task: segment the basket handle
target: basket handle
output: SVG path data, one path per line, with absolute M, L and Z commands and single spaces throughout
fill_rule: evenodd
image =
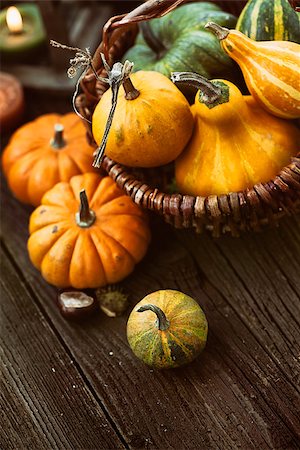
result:
M 103 68 L 101 57 L 101 53 L 103 53 L 108 64 L 112 63 L 109 56 L 109 50 L 122 34 L 125 28 L 131 29 L 130 28 L 139 22 L 161 17 L 174 9 L 181 4 L 186 3 L 192 0 L 148 0 L 130 12 L 126 14 L 114 16 L 107 21 L 103 28 L 102 37 L 102 41 L 99 45 L 94 53 L 92 61 L 94 67 L 99 71 Z M 81 87 L 88 97 L 90 89 L 87 86 L 95 86 L 96 80 L 93 72 L 90 69 L 85 76 L 81 83 Z
M 102 42 L 96 51 L 96 54 L 103 52 L 107 60 L 109 60 L 109 54 L 108 56 L 109 48 L 114 44 L 110 40 L 112 31 L 121 28 L 127 27 L 133 24 L 143 21 L 161 17 L 174 9 L 181 4 L 186 2 L 189 0 L 148 0 L 130 12 L 126 14 L 114 16 L 107 21 L 103 28 Z M 113 42 L 118 38 L 118 34 L 114 34 Z

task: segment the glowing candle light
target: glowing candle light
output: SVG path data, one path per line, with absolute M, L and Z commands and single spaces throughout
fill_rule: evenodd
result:
M 10 62 L 15 62 L 26 61 L 30 55 L 37 54 L 35 50 L 39 50 L 41 46 L 45 44 L 46 36 L 45 30 L 40 12 L 38 6 L 32 3 L 22 3 L 17 7 L 13 6 L 3 9 L 0 13 L 0 51 L 4 59 Z
M 12 34 L 17 34 L 22 32 L 23 30 L 23 20 L 21 15 L 19 11 L 16 7 L 12 6 L 7 9 L 6 16 L 6 20 L 7 26 L 9 30 Z

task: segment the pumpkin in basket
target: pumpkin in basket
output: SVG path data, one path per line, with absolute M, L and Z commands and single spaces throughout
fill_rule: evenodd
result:
M 160 369 L 175 368 L 193 361 L 201 352 L 205 348 L 207 338 L 208 326 L 206 318 L 204 313 L 197 302 L 189 296 L 181 292 L 173 290 L 159 290 L 148 295 L 138 303 L 130 314 L 127 325 L 127 336 L 129 344 L 135 355 L 145 363 L 153 367 Z
M 233 71 L 234 67 L 227 55 L 223 53 L 218 45 L 218 41 L 205 30 L 204 25 L 210 20 L 230 28 L 234 28 L 237 18 L 223 10 L 215 4 L 207 2 L 198 2 L 181 6 L 163 17 L 140 23 L 141 30 L 133 47 L 125 54 L 124 58 L 135 62 L 134 70 L 152 70 L 160 72 L 169 77 L 173 71 L 193 71 L 209 78 L 227 74 Z
M 271 41 L 257 42 L 249 38 L 242 33 L 236 30 L 229 30 L 214 23 L 207 23 L 206 28 L 211 30 L 221 41 L 221 45 L 225 52 L 235 60 L 239 65 L 243 73 L 247 87 L 251 93 L 264 109 L 276 116 L 289 119 L 293 119 L 300 118 L 300 45 L 293 42 L 285 41 Z
M 59 181 L 68 181 L 72 176 L 92 170 L 93 148 L 87 143 L 85 128 L 82 122 L 75 113 L 69 113 L 65 115 L 49 114 L 41 116 L 35 120 L 24 125 L 14 133 L 8 145 L 4 151 L 2 161 L 4 171 L 10 188 L 18 200 L 37 206 L 40 202 L 43 195 Z
M 187 143 L 192 133 L 194 123 L 188 102 L 184 96 L 174 84 L 165 76 L 157 72 L 140 71 L 132 74 L 124 80 L 116 98 L 116 107 L 112 122 L 109 122 L 112 109 L 114 91 L 110 88 L 105 92 L 97 105 L 92 118 L 92 128 L 94 139 L 101 149 L 105 146 L 106 155 L 118 162 L 133 167 L 154 167 L 166 164 L 174 160 L 181 152 Z M 97 156 L 94 162 L 94 166 L 99 168 L 101 157 Z
M 300 44 L 300 18 L 296 11 L 293 9 L 288 0 L 249 0 L 242 12 L 237 22 L 236 29 L 252 39 L 256 41 L 270 41 L 274 40 L 279 41 L 291 41 Z M 217 21 L 216 21 L 219 25 L 223 25 Z
M 214 79 L 211 83 L 220 88 L 222 97 L 214 103 L 210 104 L 200 90 L 196 96 L 195 103 L 192 107 L 196 122 L 193 135 L 187 147 L 175 163 L 176 182 L 181 192 L 193 195 L 205 196 L 226 194 L 241 191 L 272 179 L 290 160 L 299 151 L 300 131 L 294 124 L 270 115 L 258 105 L 252 96 L 243 96 L 237 87 L 228 81 Z M 192 74 L 190 76 L 195 84 L 198 75 Z M 186 81 L 190 78 L 186 73 L 184 76 Z
M 43 196 L 41 205 L 31 214 L 29 226 L 30 236 L 28 242 L 28 249 L 30 258 L 35 267 L 40 270 L 46 281 L 58 287 L 66 287 L 71 286 L 79 289 L 99 287 L 120 281 L 130 273 L 145 254 L 150 240 L 150 234 L 149 227 L 143 212 L 129 197 L 125 196 L 110 177 L 102 177 L 94 173 L 88 173 L 70 178 L 70 182 L 61 182 L 57 184 Z

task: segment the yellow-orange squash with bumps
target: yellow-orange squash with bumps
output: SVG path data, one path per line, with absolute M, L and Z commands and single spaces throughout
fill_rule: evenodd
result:
M 122 164 L 134 167 L 153 167 L 166 164 L 175 159 L 181 152 L 190 138 L 193 128 L 193 119 L 187 100 L 175 85 L 165 76 L 157 72 L 138 71 L 125 80 L 118 93 L 117 104 L 110 130 L 105 151 L 107 156 Z M 92 129 L 94 138 L 99 146 L 105 134 L 105 129 L 112 102 L 112 89 L 110 88 L 103 95 L 94 112 L 92 120 Z M 100 166 L 96 158 L 95 167 Z
M 206 27 L 215 33 L 220 40 L 222 47 L 226 53 L 238 63 L 243 73 L 248 89 L 252 95 L 262 107 L 272 114 L 276 116 L 289 119 L 300 118 L 300 45 L 296 43 L 287 41 L 269 41 L 257 42 L 249 38 L 239 31 L 235 30 L 229 30 L 209 21 Z
M 69 113 L 65 115 L 49 114 L 41 116 L 35 120 L 24 125 L 14 133 L 4 152 L 2 160 L 3 168 L 10 188 L 18 200 L 35 206 L 39 205 L 43 194 L 60 181 L 67 181 L 74 175 L 92 171 L 93 149 L 87 142 L 85 128 L 80 118 L 74 113 Z
M 228 81 L 214 80 L 213 84 L 220 87 L 223 93 L 223 100 L 207 106 L 200 92 L 196 96 L 195 103 L 192 108 L 196 123 L 192 137 L 185 150 L 176 161 L 176 181 L 180 191 L 186 194 L 202 196 L 217 195 L 240 191 L 253 187 L 256 183 L 267 182 L 279 173 L 282 168 L 290 162 L 290 158 L 299 151 L 300 137 L 300 130 L 293 124 L 285 120 L 273 116 L 261 108 L 256 102 L 252 96 L 243 96 L 237 87 Z
M 71 178 L 70 182 L 60 182 L 44 195 L 41 204 L 30 216 L 28 248 L 30 258 L 35 267 L 40 270 L 46 281 L 58 287 L 66 287 L 71 286 L 79 289 L 99 287 L 120 281 L 130 273 L 145 254 L 150 240 L 150 231 L 144 214 L 138 206 L 116 186 L 115 182 L 109 176 L 101 177 L 93 172 Z

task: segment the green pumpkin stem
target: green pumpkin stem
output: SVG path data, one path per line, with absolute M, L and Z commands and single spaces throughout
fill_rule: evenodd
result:
M 167 49 L 166 48 L 153 32 L 153 31 L 148 21 L 140 22 L 139 26 L 142 32 L 143 37 L 149 48 L 153 50 L 153 51 L 156 55 L 157 60 L 159 60 L 165 53 Z
M 77 225 L 83 228 L 87 228 L 91 226 L 94 222 L 96 218 L 94 211 L 89 208 L 89 204 L 87 196 L 85 191 L 84 189 L 80 191 L 80 205 L 79 212 L 77 212 L 75 217 Z
M 220 40 L 222 40 L 226 38 L 229 35 L 230 31 L 230 30 L 217 24 L 213 22 L 208 22 L 204 27 L 214 33 L 216 37 Z
M 66 146 L 66 142 L 63 137 L 63 133 L 64 129 L 63 125 L 59 123 L 58 123 L 54 125 L 54 135 L 50 142 L 51 147 L 52 147 L 55 149 L 60 149 Z
M 223 96 L 223 91 L 221 87 L 208 80 L 204 77 L 196 73 L 190 72 L 173 72 L 171 75 L 171 79 L 173 83 L 179 83 L 186 84 L 197 89 L 201 91 L 201 102 L 206 104 L 207 106 L 212 105 L 214 106 L 219 103 Z
M 166 317 L 166 316 L 162 310 L 157 306 L 152 304 L 147 304 L 142 306 L 136 311 L 138 312 L 142 312 L 150 310 L 151 311 L 155 313 L 157 317 L 157 325 L 159 330 L 164 331 L 168 329 L 170 325 L 170 323 Z

